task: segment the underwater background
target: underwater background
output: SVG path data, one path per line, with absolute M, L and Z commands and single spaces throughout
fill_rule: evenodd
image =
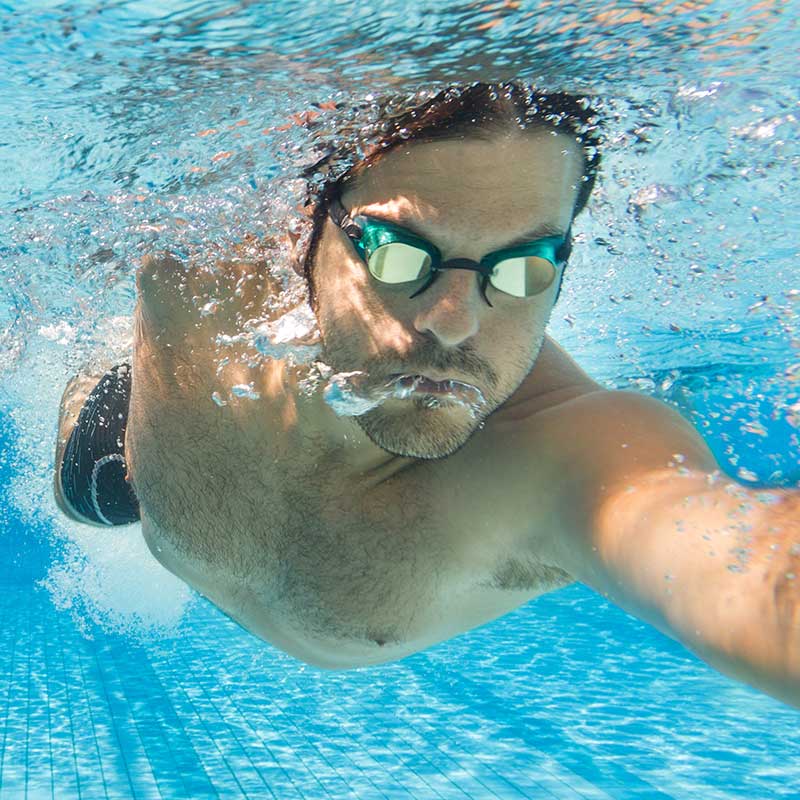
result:
M 51 491 L 58 403 L 66 381 L 86 363 L 117 358 L 130 347 L 135 271 L 145 253 L 167 248 L 198 264 L 257 238 L 283 234 L 296 209 L 298 171 L 316 159 L 333 109 L 369 108 L 380 95 L 434 90 L 453 82 L 515 80 L 587 96 L 606 120 L 602 171 L 594 198 L 575 224 L 576 244 L 549 331 L 592 376 L 609 387 L 632 388 L 671 403 L 695 423 L 728 473 L 749 485 L 800 486 L 800 210 L 800 148 L 797 64 L 800 10 L 797 0 L 653 2 L 530 0 L 470 3 L 399 0 L 118 2 L 0 2 L 0 450 L 0 798 L 322 798 L 800 798 L 799 712 L 714 672 L 676 644 L 579 585 L 543 597 L 489 625 L 396 663 L 341 673 L 318 671 L 251 637 L 155 563 L 135 527 L 105 531 L 73 524 L 57 513 Z

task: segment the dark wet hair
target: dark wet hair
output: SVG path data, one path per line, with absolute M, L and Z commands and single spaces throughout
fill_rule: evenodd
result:
M 582 179 L 573 211 L 573 218 L 585 207 L 593 188 L 600 163 L 600 120 L 588 98 L 561 92 L 545 93 L 519 83 L 477 83 L 465 86 L 450 86 L 433 95 L 421 93 L 381 98 L 351 110 L 343 123 L 325 131 L 333 141 L 321 144 L 322 156 L 300 174 L 307 183 L 306 207 L 313 223 L 301 267 L 313 300 L 312 267 L 331 200 L 340 195 L 345 185 L 388 152 L 401 144 L 486 136 L 515 127 L 520 130 L 547 128 L 574 136 L 583 154 Z M 367 108 L 374 119 L 366 122 L 360 112 Z

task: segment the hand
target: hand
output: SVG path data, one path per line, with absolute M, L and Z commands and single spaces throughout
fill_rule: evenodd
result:
M 287 292 L 283 282 L 270 270 L 266 259 L 255 261 L 235 258 L 206 265 L 188 267 L 169 254 L 147 257 L 137 275 L 138 295 L 134 374 L 139 382 L 148 381 L 151 389 L 148 394 L 162 397 L 166 403 L 184 398 L 188 403 L 197 405 L 198 395 L 221 406 L 230 405 L 243 411 L 254 412 L 252 400 L 272 400 L 280 406 L 276 411 L 284 418 L 292 412 L 284 407 L 288 401 L 292 406 L 298 380 L 307 375 L 309 368 L 297 367 L 286 359 L 266 355 L 257 346 L 260 330 L 292 309 L 291 303 L 304 307 L 305 299 L 302 291 Z M 265 410 L 263 403 L 258 410 L 262 415 Z

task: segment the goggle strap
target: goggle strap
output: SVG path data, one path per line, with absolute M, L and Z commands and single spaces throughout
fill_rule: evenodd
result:
M 363 234 L 363 230 L 361 226 L 356 223 L 343 207 L 338 199 L 334 198 L 330 203 L 329 208 L 331 216 L 336 225 L 344 231 L 346 235 L 356 240 L 360 240 Z

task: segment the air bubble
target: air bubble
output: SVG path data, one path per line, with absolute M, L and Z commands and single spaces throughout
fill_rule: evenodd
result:
M 315 359 L 319 354 L 319 331 L 314 313 L 307 303 L 302 303 L 274 321 L 260 323 L 253 329 L 252 344 L 258 352 L 272 358 L 286 358 L 291 356 L 295 363 L 299 361 L 307 363 Z
M 253 382 L 246 384 L 240 384 L 234 385 L 231 389 L 232 394 L 237 397 L 253 400 L 260 399 L 261 395 L 257 390 L 255 390 Z
M 325 401 L 338 416 L 359 416 L 372 410 L 388 400 L 395 399 L 407 399 L 417 392 L 425 396 L 424 388 L 420 389 L 426 380 L 423 376 L 413 375 L 401 375 L 389 381 L 375 385 L 369 374 L 361 371 L 336 373 L 329 378 L 323 394 Z M 441 397 L 430 395 L 426 396 L 426 404 L 430 409 L 439 407 L 445 402 L 460 405 L 468 410 L 474 419 L 480 419 L 486 404 L 483 395 L 477 387 L 459 381 L 449 380 L 441 383 L 440 387 L 444 392 Z

